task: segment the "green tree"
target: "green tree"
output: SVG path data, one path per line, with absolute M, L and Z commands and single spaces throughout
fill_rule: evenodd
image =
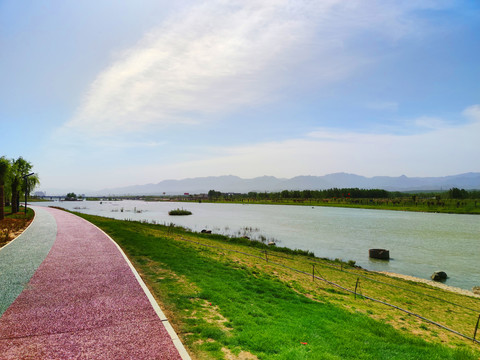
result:
M 19 211 L 20 197 L 20 192 L 22 191 L 27 194 L 35 188 L 35 186 L 39 184 L 39 180 L 38 175 L 35 174 L 26 178 L 26 182 L 24 176 L 32 172 L 33 165 L 21 157 L 17 159 L 12 161 L 10 176 L 11 198 L 12 213 L 15 213 Z
M 71 192 L 72 193 L 68 193 L 66 196 L 65 200 L 70 201 L 78 200 L 77 199 L 77 195 L 75 193 Z
M 313 192 L 310 190 L 303 190 L 302 193 L 303 198 L 307 199 L 311 199 L 313 196 Z
M 468 195 L 467 191 L 465 189 L 461 189 L 454 187 L 455 188 L 451 188 L 448 193 L 449 193 L 449 197 L 452 199 L 463 199 L 467 197 Z
M 210 201 L 219 199 L 222 195 L 222 193 L 214 190 L 210 190 L 208 193 L 208 197 Z
M 3 156 L 0 159 L 0 220 L 3 220 L 5 216 L 4 208 L 5 204 L 5 184 L 7 176 L 9 172 L 10 166 L 10 161 Z
M 257 192 L 254 192 L 252 191 L 248 193 L 247 197 L 250 199 L 256 200 L 258 195 Z

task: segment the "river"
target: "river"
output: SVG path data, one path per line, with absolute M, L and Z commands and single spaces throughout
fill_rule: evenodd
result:
M 129 201 L 119 201 L 47 202 L 34 204 L 45 206 L 54 205 L 75 211 L 119 219 L 145 220 L 165 224 L 174 223 L 196 231 L 208 229 L 221 234 L 247 236 L 258 239 L 262 237 L 269 241 L 274 240 L 280 246 L 313 251 L 316 256 L 334 259 L 353 260 L 362 267 L 371 270 L 393 272 L 428 279 L 433 272 L 439 270 L 445 271 L 449 277 L 445 284 L 469 290 L 474 286 L 480 286 L 480 217 L 473 215 L 442 214 L 361 209 L 301 206 L 190 203 Z M 373 260 L 368 257 L 369 248 L 384 248 L 390 251 L 390 261 Z M 177 208 L 183 208 L 192 211 L 192 216 L 169 216 L 167 212 Z

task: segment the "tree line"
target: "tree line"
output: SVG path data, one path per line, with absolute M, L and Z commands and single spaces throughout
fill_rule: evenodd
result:
M 480 190 L 474 190 L 468 191 L 464 189 L 452 188 L 450 190 L 441 192 L 415 193 L 408 193 L 396 191 L 389 191 L 381 189 L 338 188 L 333 188 L 324 190 L 284 190 L 280 192 L 250 192 L 242 194 L 240 193 L 224 193 L 213 190 L 208 191 L 208 197 L 210 201 L 221 200 L 269 200 L 275 201 L 278 200 L 291 200 L 298 199 L 309 200 L 332 199 L 395 199 L 409 197 L 415 198 L 420 197 L 428 198 L 429 197 L 439 199 L 443 198 L 448 199 L 480 199 Z
M 11 206 L 11 212 L 14 213 L 18 212 L 20 207 L 20 194 L 30 193 L 39 183 L 39 179 L 37 174 L 30 175 L 33 168 L 33 165 L 28 161 L 20 157 L 16 159 L 7 159 L 4 155 L 0 159 L 0 220 L 3 220 L 5 216 L 5 211 L 4 206 Z

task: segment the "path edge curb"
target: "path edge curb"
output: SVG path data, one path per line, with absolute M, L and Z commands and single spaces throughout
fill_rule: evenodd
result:
M 96 225 L 78 216 L 78 217 L 92 225 L 110 239 L 117 248 L 126 261 L 137 281 L 141 287 L 148 299 L 154 310 L 164 326 L 168 333 L 171 338 L 174 345 L 178 351 L 180 356 L 184 360 L 191 360 L 191 358 L 183 344 L 172 326 L 156 301 L 152 294 L 139 274 L 121 247 L 104 231 Z M 76 216 L 78 215 L 72 214 Z

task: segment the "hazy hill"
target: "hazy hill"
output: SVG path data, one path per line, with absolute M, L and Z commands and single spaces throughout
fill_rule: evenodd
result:
M 302 190 L 307 189 L 314 190 L 319 189 L 356 187 L 365 189 L 378 188 L 393 191 L 424 190 L 447 190 L 453 187 L 468 189 L 480 189 L 480 173 L 470 173 L 441 177 L 408 177 L 403 175 L 398 177 L 376 176 L 370 178 L 353 174 L 341 173 L 336 173 L 323 176 L 299 176 L 289 179 L 278 178 L 270 176 L 266 176 L 249 179 L 244 179 L 231 175 L 225 176 L 190 178 L 179 180 L 165 180 L 155 184 L 137 185 L 119 188 L 105 189 L 95 192 L 96 195 L 122 195 L 126 194 L 135 195 L 149 195 L 195 193 L 206 193 L 210 190 L 225 192 L 247 193 L 251 191 L 268 192 L 286 190 Z

